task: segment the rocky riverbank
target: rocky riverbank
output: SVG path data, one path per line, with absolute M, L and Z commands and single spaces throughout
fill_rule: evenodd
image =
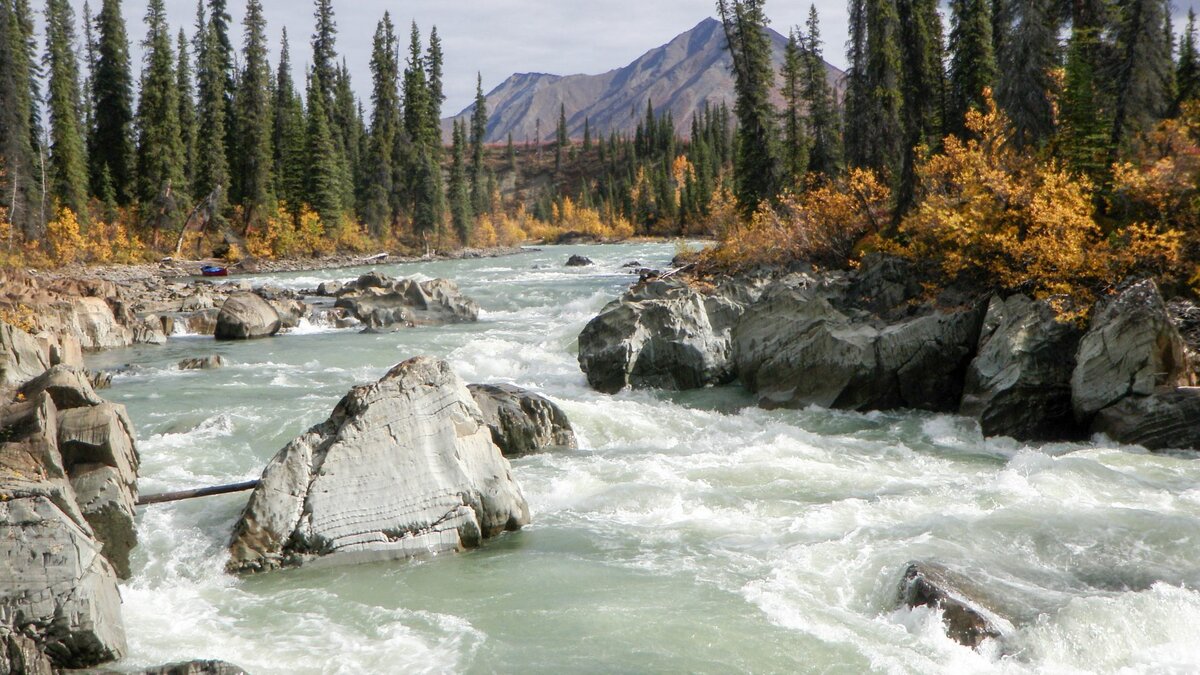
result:
M 766 408 L 819 406 L 860 411 L 908 408 L 961 414 L 977 419 L 984 433 L 1026 440 L 1063 440 L 1102 432 L 1117 442 L 1142 445 L 1152 450 L 1200 448 L 1200 396 L 1195 305 L 1180 300 L 1167 304 L 1152 280 L 1129 281 L 1091 308 L 1087 324 L 1071 319 L 1059 300 L 949 292 L 929 301 L 905 260 L 874 256 L 853 272 L 761 274 L 707 284 L 675 278 L 641 282 L 606 307 L 579 335 L 579 362 L 593 388 L 610 394 L 626 387 L 695 388 L 741 381 Z

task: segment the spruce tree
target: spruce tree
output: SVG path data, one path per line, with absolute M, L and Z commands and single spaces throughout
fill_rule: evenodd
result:
M 1177 113 L 1182 104 L 1193 100 L 1200 96 L 1200 59 L 1197 55 L 1196 38 L 1196 18 L 1194 9 L 1189 8 L 1187 22 L 1180 42 L 1178 62 L 1176 69 L 1176 82 L 1177 92 L 1175 109 Z
M 563 150 L 568 143 L 565 109 L 565 104 L 560 103 L 560 113 L 556 128 L 556 135 L 555 174 L 561 173 Z
M 87 219 L 88 184 L 85 152 L 79 112 L 80 102 L 79 75 L 75 52 L 74 17 L 68 0 L 48 0 L 46 10 L 46 50 L 44 64 L 49 79 L 47 92 L 50 127 L 49 188 L 52 197 L 61 206 L 69 208 L 83 220 Z
M 186 189 L 190 191 L 195 181 L 195 177 L 198 149 L 195 95 L 187 41 L 184 31 L 180 28 L 177 38 L 176 87 L 179 103 L 178 115 L 180 130 L 180 137 L 183 149 L 183 170 Z
M 803 43 L 803 82 L 801 94 L 806 107 L 806 119 L 810 143 L 808 170 L 832 177 L 840 171 L 842 159 L 841 143 L 835 98 L 827 78 L 820 37 L 818 16 L 815 5 L 811 5 Z
M 430 118 L 429 112 L 432 108 L 430 90 L 426 77 L 425 60 L 419 30 L 414 21 L 411 26 L 409 53 L 403 79 L 403 109 L 404 127 L 410 141 L 415 145 L 426 146 L 433 142 L 433 131 L 428 123 Z
M 782 125 L 783 129 L 781 151 L 782 164 L 781 169 L 784 185 L 796 189 L 801 188 L 808 168 L 808 144 L 803 117 L 802 83 L 803 53 L 798 32 L 794 29 L 789 33 L 781 73 L 784 108 L 782 115 Z
M 161 230 L 174 228 L 180 221 L 184 205 L 184 157 L 179 120 L 179 102 L 174 48 L 163 0 L 149 0 L 144 20 L 147 28 L 146 39 L 142 42 L 144 57 L 137 114 L 138 146 L 137 194 L 141 202 L 142 220 L 154 233 L 156 240 Z
M 590 117 L 585 116 L 583 136 L 582 147 L 582 151 L 585 155 L 590 152 L 592 146 L 592 142 L 590 124 Z
M 470 135 L 471 157 L 470 177 L 471 181 L 471 203 L 475 213 L 483 213 L 486 209 L 489 196 L 486 191 L 485 178 L 483 169 L 484 147 L 487 132 L 488 116 L 487 101 L 483 93 L 481 74 L 477 73 L 477 85 L 474 106 L 471 117 Z
M 1058 46 L 1059 21 L 1057 4 L 1051 0 L 1010 0 L 1005 17 L 1011 17 L 1011 28 L 998 57 L 1000 65 L 995 95 L 997 103 L 1009 117 L 1013 126 L 1013 141 L 1019 146 L 1041 146 L 1053 136 L 1055 121 L 1054 102 L 1058 95 L 1054 72 L 1059 63 Z
M 93 193 L 101 197 L 108 191 L 117 205 L 127 205 L 133 197 L 135 160 L 132 130 L 133 113 L 132 98 L 132 83 L 125 24 L 121 11 L 120 0 L 103 0 L 100 11 L 96 19 L 98 36 L 96 68 L 92 78 L 94 116 L 94 125 L 88 142 L 89 174 Z
M 903 215 L 910 207 L 916 188 L 917 149 L 920 145 L 936 151 L 941 138 L 940 102 L 942 95 L 942 28 L 936 0 L 896 0 L 897 14 L 899 19 L 902 72 L 902 103 L 904 131 L 901 149 L 900 174 L 896 189 L 896 217 Z
M 424 61 L 426 69 L 426 80 L 428 88 L 429 117 L 426 123 L 434 135 L 432 142 L 432 147 L 435 151 L 435 157 L 441 157 L 442 142 L 440 133 L 441 111 L 445 98 L 443 78 L 443 68 L 444 56 L 436 26 L 431 28 L 428 47 Z
M 867 66 L 865 74 L 868 94 L 866 114 L 869 141 L 865 156 L 864 166 L 883 172 L 893 181 L 898 180 L 902 169 L 905 139 L 901 63 L 899 19 L 895 0 L 867 0 Z
M 948 133 L 965 134 L 965 117 L 968 110 L 983 108 L 983 89 L 994 86 L 997 72 L 992 36 L 991 4 L 986 0 L 952 0 L 950 4 L 952 12 L 952 28 L 949 41 L 950 60 L 949 75 L 949 103 L 946 125 Z
M 84 61 L 85 68 L 82 77 L 80 104 L 81 132 L 86 146 L 87 140 L 90 136 L 94 117 L 92 93 L 92 80 L 96 65 L 96 59 L 97 47 L 93 32 L 94 18 L 91 13 L 89 3 L 85 0 L 82 11 Z
M 1073 29 L 1068 46 L 1064 79 L 1064 90 L 1061 102 L 1058 154 L 1063 157 L 1071 170 L 1088 177 L 1098 186 L 1106 183 L 1109 153 L 1109 124 L 1099 99 L 1096 69 L 1092 59 L 1097 50 L 1095 29 L 1089 28 Z
M 318 90 L 322 96 L 322 105 L 327 113 L 331 110 L 334 100 L 337 64 L 335 47 L 336 37 L 336 23 L 331 0 L 315 0 L 315 28 L 312 38 L 312 46 L 313 72 L 317 79 Z
M 361 216 L 376 236 L 381 235 L 385 227 L 393 222 L 393 180 L 396 174 L 395 157 L 400 112 L 397 85 L 399 74 L 397 58 L 397 39 L 390 15 L 386 10 L 375 31 L 370 66 L 372 74 L 372 110 L 368 157 L 365 166 L 366 194 Z
M 218 226 L 224 224 L 226 206 L 229 198 L 230 172 L 225 144 L 227 136 L 225 125 L 227 120 L 225 90 L 226 81 L 218 37 L 210 18 L 197 37 L 201 44 L 197 59 L 197 111 L 198 147 L 195 194 L 198 199 L 209 199 L 214 221 Z
M 36 157 L 33 141 L 33 59 L 29 49 L 22 17 L 18 14 L 15 4 L 9 0 L 0 0 L 0 205 L 7 210 L 8 220 L 29 238 L 37 237 L 42 228 L 40 197 L 34 176 Z
M 260 0 L 248 0 L 244 22 L 243 67 L 236 94 L 236 112 L 238 139 L 238 164 L 236 197 L 242 207 L 245 229 L 259 226 L 274 212 L 275 198 L 271 173 L 274 153 L 272 148 L 273 124 L 270 89 L 271 72 L 267 59 L 266 24 Z
M 309 77 L 308 93 L 306 163 L 307 167 L 306 190 L 309 201 L 327 228 L 340 222 L 343 207 L 340 169 L 335 152 L 334 141 L 320 86 L 320 79 L 315 65 Z
M 274 157 L 272 174 L 275 180 L 275 194 L 282 200 L 293 217 L 297 216 L 305 199 L 307 156 L 304 113 L 303 106 L 292 79 L 288 35 L 285 27 L 282 34 L 280 56 L 274 92 L 272 145 Z
M 470 244 L 471 226 L 473 220 L 472 209 L 472 198 L 468 191 L 466 169 L 465 149 L 467 132 L 464 122 L 453 121 L 452 149 L 452 162 L 449 181 L 449 204 L 452 224 L 462 244 L 466 245 Z
M 769 98 L 774 82 L 770 43 L 767 34 L 767 20 L 763 8 L 764 0 L 718 0 L 718 8 L 732 59 L 735 84 L 735 110 L 738 120 L 738 136 L 734 192 L 743 213 L 749 215 L 765 200 L 773 198 L 779 185 L 777 152 L 774 128 L 773 111 Z
M 847 57 L 849 64 L 846 74 L 846 89 L 844 99 L 844 152 L 847 163 L 854 168 L 866 165 L 872 140 L 868 124 L 869 92 L 866 75 L 867 67 L 867 21 L 866 0 L 849 0 L 849 39 L 847 43 Z
M 1174 74 L 1169 37 L 1163 34 L 1164 6 L 1161 0 L 1117 0 L 1118 19 L 1115 34 L 1115 99 L 1113 103 L 1112 129 L 1110 143 L 1114 151 L 1132 135 L 1148 129 L 1152 123 L 1167 113 L 1171 102 L 1170 89 Z

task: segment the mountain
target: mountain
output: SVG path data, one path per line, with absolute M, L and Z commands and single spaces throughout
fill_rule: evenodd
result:
M 504 142 L 510 133 L 517 144 L 535 140 L 539 118 L 543 142 L 553 139 L 561 105 L 565 106 L 569 136 L 582 138 L 585 118 L 589 120 L 594 137 L 614 130 L 632 133 L 645 114 L 646 102 L 651 101 L 657 113 L 671 112 L 680 132 L 686 134 L 693 115 L 708 102 L 717 106 L 724 100 L 732 108 L 734 93 L 730 56 L 726 49 L 722 23 L 710 17 L 662 46 L 652 49 L 629 65 L 602 74 L 561 76 L 541 73 L 515 73 L 487 95 L 489 118 L 487 143 Z M 782 64 L 787 38 L 768 28 L 774 51 L 776 73 Z M 469 118 L 474 108 L 472 104 L 456 116 L 442 121 L 444 137 L 449 141 L 454 119 Z M 836 92 L 841 90 L 842 71 L 826 63 L 828 77 Z

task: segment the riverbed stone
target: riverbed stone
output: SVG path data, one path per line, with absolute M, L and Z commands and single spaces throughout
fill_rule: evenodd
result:
M 1008 436 L 1021 440 L 1067 439 L 1076 435 L 1077 429 L 1072 411 L 1071 378 L 1075 363 L 1075 355 L 1083 330 L 1073 322 L 1060 316 L 1049 300 L 1035 301 L 1023 295 L 1015 295 L 1007 299 L 993 298 L 989 305 L 978 352 L 968 368 L 959 413 L 978 420 L 983 433 L 988 436 Z
M 479 407 L 492 433 L 493 440 L 505 457 L 511 458 L 555 448 L 577 448 L 577 443 L 574 432 L 566 415 L 555 403 L 536 393 L 508 384 L 470 384 L 468 388 Z
M 923 562 L 912 562 L 907 565 L 900 584 L 900 604 L 912 608 L 924 606 L 940 609 L 943 613 L 943 625 L 949 637 L 965 646 L 977 647 L 986 639 L 1000 638 L 1014 629 L 1011 622 L 984 604 L 974 583 L 969 578 L 937 563 Z
M 249 292 L 239 292 L 232 295 L 226 300 L 217 316 L 214 334 L 217 339 L 252 339 L 273 336 L 280 330 L 281 324 L 280 318 L 276 310 L 260 296 Z
M 1093 313 L 1090 328 L 1080 342 L 1071 381 L 1073 409 L 1077 420 L 1086 425 L 1095 413 L 1129 395 L 1148 396 L 1164 386 L 1170 388 L 1188 384 L 1188 368 L 1182 338 L 1170 319 L 1157 285 L 1151 280 L 1144 280 L 1130 285 L 1113 298 L 1098 303 Z
M 231 542 L 229 569 L 236 572 L 259 571 L 330 557 L 346 562 L 404 558 L 479 546 L 483 540 L 528 524 L 530 510 L 471 393 L 443 360 L 418 356 L 395 366 L 376 383 L 355 387 L 337 404 L 330 418 L 289 443 L 270 461 L 235 528 Z
M 578 255 L 570 255 L 564 266 L 571 267 L 581 267 L 594 265 L 594 262 L 590 259 L 584 256 Z
M 214 354 L 209 356 L 187 358 L 180 361 L 177 367 L 181 370 L 191 370 L 214 369 L 224 367 L 224 360 L 220 355 Z
M 743 310 L 743 304 L 733 299 L 730 293 L 718 292 L 707 295 L 677 279 L 661 279 L 638 284 L 617 300 L 610 303 L 585 326 L 578 339 L 578 360 L 592 388 L 605 393 L 615 393 L 627 387 L 683 390 L 730 382 L 735 376 L 730 356 L 730 334 Z
M 1157 392 L 1148 396 L 1131 395 L 1123 398 L 1116 403 L 1099 411 L 1093 420 L 1091 427 L 1092 433 L 1102 433 L 1116 441 L 1125 444 L 1140 445 L 1150 450 L 1187 449 L 1200 449 L 1200 387 L 1184 387 L 1169 391 Z
M 396 326 L 437 325 L 477 321 L 480 307 L 475 301 L 463 294 L 455 282 L 444 279 L 421 281 L 410 279 L 393 279 L 376 271 L 363 275 L 340 291 L 334 307 L 343 308 L 369 328 L 375 329 Z

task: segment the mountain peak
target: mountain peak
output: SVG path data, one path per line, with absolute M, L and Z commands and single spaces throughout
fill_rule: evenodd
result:
M 561 106 L 566 110 L 569 137 L 580 138 L 587 119 L 594 137 L 614 131 L 631 133 L 641 119 L 648 100 L 660 112 L 670 112 L 682 131 L 686 131 L 693 116 L 707 104 L 733 103 L 734 95 L 730 56 L 725 48 L 725 37 L 719 21 L 708 17 L 663 45 L 651 49 L 630 64 L 602 74 L 561 76 L 544 73 L 516 73 L 487 94 L 489 119 L 486 142 L 502 142 L 510 135 L 517 142 L 545 140 L 553 137 Z M 781 65 L 785 38 L 769 28 L 776 68 Z M 451 120 L 469 116 L 474 106 L 470 106 L 456 116 L 443 121 L 443 131 L 448 139 L 452 127 Z M 831 84 L 839 85 L 842 72 L 826 63 Z

